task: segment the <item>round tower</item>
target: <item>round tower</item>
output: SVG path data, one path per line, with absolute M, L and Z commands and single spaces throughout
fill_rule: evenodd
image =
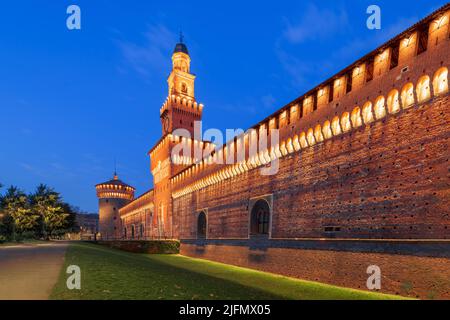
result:
M 112 180 L 102 183 L 96 185 L 96 190 L 99 201 L 99 226 L 100 238 L 103 240 L 107 240 L 120 239 L 122 234 L 121 221 L 119 214 L 119 209 L 125 206 L 134 200 L 135 188 L 119 180 L 117 174 L 115 174 Z

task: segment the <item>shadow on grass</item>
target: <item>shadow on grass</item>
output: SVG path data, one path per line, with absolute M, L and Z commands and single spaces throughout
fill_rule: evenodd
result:
M 202 300 L 211 299 L 282 299 L 282 297 L 257 289 L 251 288 L 225 280 L 170 265 L 156 260 L 150 259 L 144 255 L 139 255 L 93 245 L 79 244 L 73 244 L 68 249 L 66 256 L 65 266 L 62 271 L 58 282 L 51 295 L 52 299 L 126 299 L 150 300 L 167 299 L 172 300 L 183 299 L 198 299 Z M 81 283 L 82 289 L 70 291 L 66 287 L 67 275 L 65 271 L 68 265 L 78 265 L 81 269 Z
M 145 255 L 129 253 L 92 244 L 72 244 L 67 251 L 65 265 L 79 265 L 82 273 L 82 290 L 69 291 L 66 287 L 67 276 L 63 268 L 58 283 L 53 290 L 52 299 L 124 299 L 155 300 L 162 299 L 175 300 L 180 299 L 187 300 L 196 299 L 205 300 L 209 299 L 260 300 L 295 299 L 392 299 L 397 297 L 343 288 L 312 282 L 298 280 L 282 276 L 217 263 L 204 260 L 194 259 L 177 255 Z

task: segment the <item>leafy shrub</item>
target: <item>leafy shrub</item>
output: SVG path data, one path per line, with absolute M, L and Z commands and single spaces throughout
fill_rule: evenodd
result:
M 157 254 L 178 254 L 180 249 L 180 242 L 176 240 L 152 240 L 148 241 L 98 241 L 99 244 L 125 251 L 136 253 Z

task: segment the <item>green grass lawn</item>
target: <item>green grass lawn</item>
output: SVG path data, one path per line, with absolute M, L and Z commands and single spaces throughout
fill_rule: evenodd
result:
M 177 255 L 145 255 L 129 253 L 103 247 L 98 245 L 77 243 L 70 245 L 67 251 L 65 265 L 61 272 L 59 280 L 52 293 L 51 299 L 135 299 L 148 300 L 167 299 L 171 300 L 182 299 L 283 299 L 395 299 L 399 297 L 344 288 L 312 282 L 299 280 L 273 274 Z M 78 265 L 81 269 L 81 290 L 75 290 L 71 291 L 66 288 L 67 275 L 65 271 L 68 265 Z

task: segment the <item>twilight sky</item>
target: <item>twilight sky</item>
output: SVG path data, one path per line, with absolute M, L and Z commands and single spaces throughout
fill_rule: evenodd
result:
M 209 128 L 248 128 L 446 3 L 442 0 L 412 1 L 234 1 L 214 1 L 70 0 L 17 0 L 2 3 L 0 11 L 0 183 L 7 186 L 14 184 L 30 193 L 41 182 L 54 187 L 70 203 L 90 212 L 98 211 L 94 185 L 112 178 L 115 156 L 120 178 L 136 188 L 139 195 L 152 186 L 147 152 L 160 137 L 159 110 L 167 95 L 167 77 L 170 71 L 172 51 L 182 28 L 192 59 L 192 72 L 197 75 L 196 99 L 205 104 L 203 126 Z M 66 27 L 66 8 L 72 4 L 80 5 L 82 14 L 82 31 L 69 31 Z M 382 29 L 374 31 L 366 29 L 366 8 L 372 4 L 380 5 L 382 12 Z

